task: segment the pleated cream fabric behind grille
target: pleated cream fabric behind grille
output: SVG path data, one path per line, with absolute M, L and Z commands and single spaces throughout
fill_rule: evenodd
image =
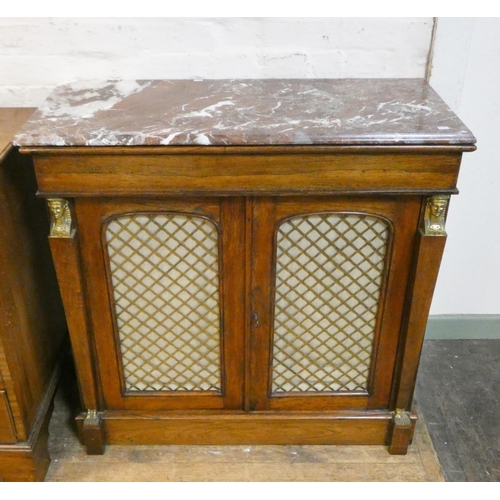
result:
M 177 214 L 140 214 L 125 216 L 112 220 L 106 228 L 106 236 L 125 382 L 127 391 L 221 391 L 219 284 L 218 232 L 214 223 L 200 217 Z
M 319 214 L 296 217 L 284 221 L 277 232 L 277 254 L 272 391 L 276 393 L 284 392 L 350 391 L 366 393 L 368 379 L 389 230 L 386 221 L 373 216 L 350 214 Z

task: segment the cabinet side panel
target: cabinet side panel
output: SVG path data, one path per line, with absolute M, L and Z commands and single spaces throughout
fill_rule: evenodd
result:
M 441 261 L 446 242 L 446 236 L 429 236 L 420 231 L 417 235 L 415 246 L 415 255 L 406 305 L 407 311 L 403 322 L 396 382 L 393 397 L 393 408 L 411 409 L 413 395 L 428 316 Z

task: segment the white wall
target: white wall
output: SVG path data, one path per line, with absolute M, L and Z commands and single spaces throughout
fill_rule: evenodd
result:
M 500 184 L 500 18 L 438 18 L 431 78 L 429 82 L 472 131 L 478 140 L 476 152 L 464 154 L 458 186 L 461 194 L 452 198 L 447 227 L 449 236 L 430 314 L 500 314 L 500 195 L 498 191 Z
M 433 24 L 432 18 L 133 18 L 0 18 L 0 106 L 38 106 L 54 86 L 74 80 L 97 78 L 253 78 L 292 77 L 424 77 Z
M 74 80 L 94 78 L 185 78 L 360 77 L 424 77 L 431 40 L 433 18 L 0 18 L 0 106 L 38 106 L 54 86 Z M 461 195 L 452 199 L 448 225 L 449 238 L 433 303 L 432 314 L 500 314 L 500 219 L 497 215 L 500 203 L 496 190 L 499 184 L 500 168 L 496 147 L 500 132 L 500 19 L 439 18 L 435 42 L 431 84 L 460 116 L 478 138 L 478 152 L 465 154 L 459 182 Z

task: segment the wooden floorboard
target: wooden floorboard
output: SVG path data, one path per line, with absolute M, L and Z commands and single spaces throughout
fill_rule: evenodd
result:
M 49 447 L 52 460 L 46 479 L 50 482 L 124 481 L 227 482 L 267 482 L 320 482 L 352 481 L 391 482 L 424 482 L 445 480 L 424 423 L 419 421 L 413 443 L 407 456 L 389 455 L 385 447 L 377 446 L 108 446 L 103 456 L 87 456 L 76 437 L 68 407 L 60 391 L 56 398 L 55 408 L 50 427 Z
M 427 340 L 424 344 L 416 391 L 417 408 L 426 425 L 419 421 L 414 442 L 407 457 L 390 456 L 383 447 L 289 446 L 234 446 L 226 447 L 204 446 L 110 446 L 103 457 L 88 457 L 77 440 L 71 426 L 66 400 L 59 392 L 51 428 L 50 447 L 52 462 L 47 477 L 48 481 L 358 481 L 443 481 L 500 481 L 500 368 L 500 340 Z
M 500 378 L 500 340 L 427 340 L 424 344 L 416 390 L 416 401 L 421 413 L 424 417 L 445 476 L 446 481 L 464 481 L 471 482 L 500 481 Z

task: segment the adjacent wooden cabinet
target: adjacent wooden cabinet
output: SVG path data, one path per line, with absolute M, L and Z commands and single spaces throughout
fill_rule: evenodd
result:
M 44 201 L 36 198 L 36 183 L 31 158 L 22 155 L 10 144 L 13 136 L 35 110 L 14 108 L 2 108 L 0 112 L 0 481 L 24 481 L 43 480 L 50 462 L 47 443 L 49 421 L 52 410 L 52 400 L 58 379 L 66 334 L 65 318 L 46 235 L 49 224 L 49 218 Z
M 455 193 L 462 152 L 474 150 L 474 138 L 424 82 L 423 81 L 312 81 L 243 82 L 153 82 L 141 92 L 126 96 L 114 110 L 76 122 L 70 109 L 66 119 L 52 120 L 50 134 L 44 139 L 44 110 L 18 138 L 23 151 L 33 154 L 40 195 L 47 198 L 52 216 L 50 242 L 67 316 L 85 411 L 78 419 L 88 453 L 103 453 L 105 444 L 221 444 L 387 444 L 391 453 L 406 453 L 417 417 L 411 406 L 425 326 L 446 237 L 445 220 L 450 195 Z M 270 86 L 253 104 L 233 103 L 241 113 L 221 112 L 206 133 L 191 117 L 210 116 L 229 102 L 222 94 L 251 86 Z M 382 95 L 397 91 L 388 113 L 411 126 L 387 124 L 369 128 L 377 113 L 390 103 L 367 97 L 373 86 Z M 341 95 L 347 100 L 342 112 L 354 112 L 360 101 L 374 112 L 365 119 L 338 117 L 346 125 L 337 129 L 334 107 Z M 130 132 L 130 124 L 156 110 L 151 102 L 166 102 L 162 126 L 142 124 L 146 132 Z M 280 121 L 267 101 L 272 88 L 284 101 L 291 87 L 288 114 Z M 79 102 L 81 90 L 63 89 L 50 102 Z M 260 102 L 264 103 L 252 121 L 244 121 Z M 311 123 L 319 129 L 304 140 Z M 208 108 L 192 108 L 201 100 Z M 241 132 L 252 122 L 251 134 Z M 271 122 L 259 126 L 262 115 Z M 214 131 L 224 130 L 222 139 Z

